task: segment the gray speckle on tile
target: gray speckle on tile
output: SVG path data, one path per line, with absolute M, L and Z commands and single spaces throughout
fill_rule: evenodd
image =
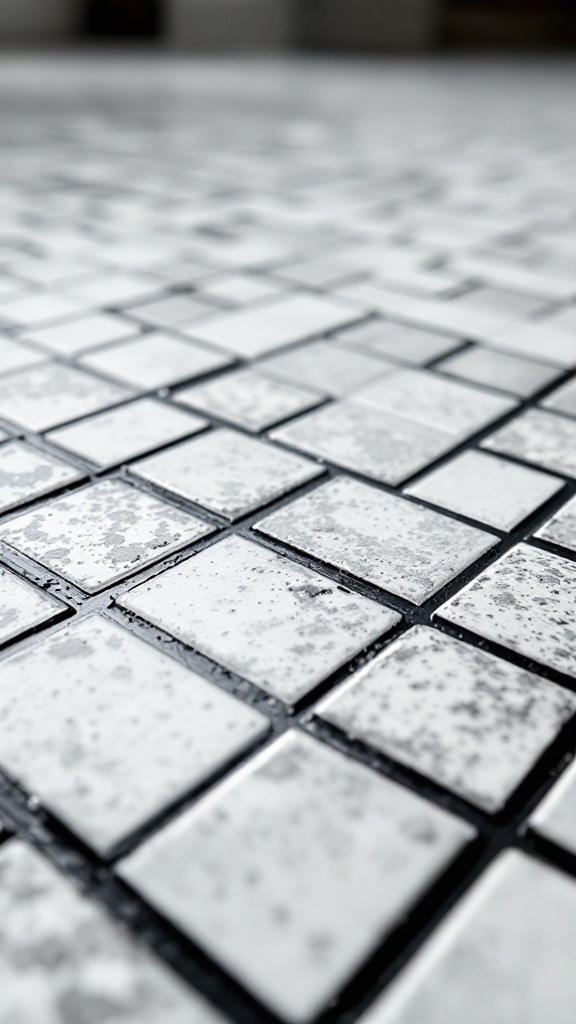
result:
M 253 432 L 257 432 L 317 405 L 323 398 L 303 388 L 274 379 L 249 369 L 243 369 L 226 374 L 206 383 L 186 388 L 173 394 L 172 398 L 179 403 L 228 421 Z
M 504 531 L 511 530 L 557 492 L 564 485 L 564 481 L 534 469 L 517 465 L 507 460 L 478 451 L 467 451 L 460 454 L 413 485 L 407 488 L 406 492 L 437 505 Z
M 418 626 L 401 637 L 372 662 L 318 705 L 316 713 L 354 738 L 359 739 L 429 777 L 489 812 L 499 811 L 545 749 L 576 710 L 576 695 L 550 682 L 430 628 Z
M 100 481 L 69 496 L 64 496 L 11 520 L 0 532 L 0 539 L 12 547 L 60 574 L 90 594 L 135 572 L 159 558 L 211 532 L 213 528 L 199 519 L 119 481 Z
M 347 590 L 315 572 L 296 565 L 286 558 L 240 538 L 230 537 L 214 545 L 123 595 L 118 602 L 289 704 L 293 704 L 349 659 L 400 620 L 397 614 Z
M 477 384 L 522 397 L 528 397 L 554 380 L 560 371 L 556 368 L 537 362 L 476 345 L 450 357 L 434 368 L 439 371 Z
M 414 794 L 303 734 L 289 733 L 122 863 L 119 874 L 213 955 L 245 985 L 278 1014 L 290 1022 L 307 1022 L 324 1007 L 378 942 L 391 930 L 473 834 L 472 829 Z
M 322 467 L 302 457 L 285 452 L 266 443 L 230 430 L 222 429 L 208 433 L 200 438 L 185 442 L 157 455 L 148 458 L 131 468 L 134 474 L 171 492 L 192 501 L 229 519 L 234 520 L 262 506 L 299 485 L 311 480 L 323 472 Z
M 576 985 L 574 981 L 573 951 L 576 940 L 576 885 L 571 877 L 518 851 L 506 851 L 480 878 L 394 983 L 360 1019 L 359 1024 L 425 1024 L 501 1024 L 572 1024 L 576 1016 Z
M 223 1017 L 143 948 L 135 944 L 101 908 L 84 897 L 37 852 L 18 840 L 9 840 L 0 850 L 0 986 L 2 993 L 1 1024 L 131 1024 L 225 1024 Z
M 576 477 L 576 423 L 562 416 L 542 410 L 530 409 L 517 417 L 482 442 L 483 448 L 509 455 L 519 459 L 568 476 Z
M 338 478 L 268 516 L 257 524 L 257 529 L 419 605 L 496 543 L 496 537 L 410 503 L 400 497 L 383 493 L 369 486 L 344 478 Z
M 576 629 L 573 623 L 573 608 L 576 595 L 576 576 L 574 563 L 558 556 L 521 543 L 482 573 L 458 594 L 439 609 L 437 614 L 446 619 L 545 665 L 571 675 L 576 674 Z
M 83 475 L 79 470 L 66 464 L 55 457 L 16 440 L 2 446 L 0 450 L 0 511 L 5 511 L 26 502 L 42 496 L 81 479 Z
M 0 643 L 4 643 L 17 637 L 22 633 L 42 624 L 46 624 L 61 615 L 65 608 L 59 601 L 0 566 Z
M 32 368 L 16 372 L 0 379 L 0 415 L 32 431 L 43 431 L 60 424 L 121 402 L 133 394 L 128 389 L 104 381 L 80 370 L 55 363 L 43 363 Z
M 283 380 L 310 388 L 322 394 L 338 396 L 348 394 L 397 368 L 393 365 L 357 350 L 353 352 L 330 341 L 317 341 L 261 361 L 258 365 L 263 372 Z
M 562 546 L 572 551 L 576 551 L 576 497 L 574 497 L 558 510 L 553 517 L 540 528 L 534 536 Z
M 534 812 L 529 821 L 530 827 L 576 856 L 576 763 L 573 761 Z
M 220 353 L 167 334 L 153 332 L 133 339 L 110 346 L 82 358 L 83 364 L 109 376 L 144 390 L 154 390 L 190 378 L 197 377 L 230 364 L 231 360 Z
M 3 662 L 0 695 L 0 762 L 3 768 L 89 845 L 103 855 L 124 838 L 263 736 L 270 727 L 265 717 L 120 627 L 100 617 L 92 616 L 73 622 Z

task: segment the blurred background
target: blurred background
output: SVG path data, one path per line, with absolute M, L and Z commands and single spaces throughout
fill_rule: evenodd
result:
M 559 49 L 576 46 L 576 0 L 0 0 L 0 45 L 7 47 L 27 44 L 140 42 L 203 52 L 305 48 L 357 52 L 405 52 L 443 48 Z

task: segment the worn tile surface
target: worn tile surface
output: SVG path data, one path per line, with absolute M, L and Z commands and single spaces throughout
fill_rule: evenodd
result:
M 536 532 L 535 536 L 564 547 L 574 552 L 576 551 L 576 498 L 573 498 L 559 509 L 557 513 Z
M 107 347 L 96 353 L 83 357 L 82 362 L 86 366 L 142 390 L 152 390 L 187 379 L 197 377 L 227 365 L 230 360 L 219 353 L 167 334 L 157 334 L 153 333 Z
M 277 743 L 205 801 L 180 818 L 120 865 L 120 873 L 158 908 L 223 962 L 237 978 L 287 1021 L 306 1021 L 320 1011 L 376 943 L 390 930 L 472 835 L 472 829 L 401 787 L 306 736 L 291 734 Z
M 61 602 L 25 581 L 0 565 L 0 643 L 4 643 L 35 627 L 48 622 L 60 616 L 65 607 Z
M 543 410 L 531 409 L 521 414 L 481 443 L 483 448 L 512 456 L 526 462 L 572 477 L 576 477 L 576 423 L 566 417 Z
M 0 416 L 32 431 L 43 431 L 68 421 L 119 403 L 133 394 L 126 388 L 100 379 L 79 369 L 52 363 L 45 363 L 34 367 L 10 374 L 0 380 Z
M 317 714 L 346 732 L 427 776 L 492 813 L 501 808 L 535 762 L 576 709 L 576 695 L 485 652 L 427 627 L 419 626 L 405 634 L 353 678 L 317 706 Z
M 246 369 L 224 374 L 209 382 L 178 390 L 172 396 L 174 401 L 222 419 L 253 432 L 258 432 L 286 419 L 290 418 L 319 404 L 322 396 L 304 388 L 269 377 L 262 373 Z
M 194 647 L 289 704 L 294 703 L 346 661 L 400 619 L 398 615 L 273 552 L 240 538 L 230 537 L 130 591 L 120 599 L 122 605 Z
M 2 512 L 66 486 L 82 478 L 81 472 L 48 454 L 16 440 L 2 446 L 0 450 L 0 512 Z
M 59 497 L 48 505 L 24 514 L 9 522 L 0 532 L 0 540 L 60 574 L 88 592 L 94 592 L 210 532 L 212 528 L 197 518 L 120 481 L 102 481 L 68 496 Z

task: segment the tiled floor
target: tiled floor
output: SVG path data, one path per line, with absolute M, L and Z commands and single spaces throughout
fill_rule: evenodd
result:
M 576 897 L 576 225 L 574 67 L 564 62 L 261 60 L 251 62 L 39 54 L 0 62 L 0 922 L 0 1024 L 561 1024 L 576 1020 L 573 956 Z

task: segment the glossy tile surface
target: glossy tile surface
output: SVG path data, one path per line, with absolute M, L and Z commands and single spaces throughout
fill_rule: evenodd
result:
M 2 644 L 13 639 L 35 627 L 48 622 L 60 616 L 66 608 L 62 603 L 6 569 L 0 566 L 0 643 Z
M 523 413 L 482 442 L 482 448 L 511 456 L 548 470 L 572 477 L 576 477 L 576 423 L 566 417 L 543 410 L 532 409 Z
M 561 546 L 572 552 L 576 552 L 576 500 L 574 497 L 560 508 L 551 519 L 547 522 L 536 532 L 535 536 L 542 539 Z

